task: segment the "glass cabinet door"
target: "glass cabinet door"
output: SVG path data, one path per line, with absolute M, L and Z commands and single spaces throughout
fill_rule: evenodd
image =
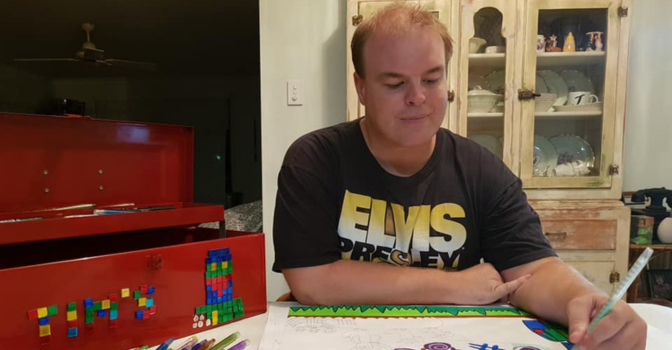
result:
M 370 17 L 378 11 L 383 8 L 399 1 L 389 0 L 380 1 L 374 0 L 348 0 L 348 7 L 347 48 L 347 78 L 346 82 L 347 90 L 348 120 L 353 120 L 365 115 L 365 107 L 359 103 L 357 94 L 353 80 L 354 68 L 352 64 L 352 57 L 350 47 L 350 43 L 358 24 L 362 21 Z M 431 12 L 450 30 L 450 8 L 451 0 L 422 0 L 420 1 L 404 1 L 410 4 L 419 4 L 425 9 Z M 450 82 L 450 65 L 449 65 L 447 74 L 447 81 Z M 444 122 L 444 126 L 447 125 L 447 116 Z M 449 85 L 448 90 L 452 89 Z
M 511 145 L 512 144 L 514 83 L 516 9 L 515 2 L 492 0 L 463 0 L 460 4 L 460 26 L 459 51 L 459 97 L 458 106 L 459 114 L 458 133 L 485 147 L 501 159 L 515 172 L 514 165 L 518 163 L 514 158 Z
M 619 14 L 620 1 L 604 0 L 583 1 L 567 0 L 528 0 L 526 8 L 526 29 L 524 52 L 522 90 L 518 93 L 522 108 L 521 177 L 526 188 L 611 188 L 610 168 L 614 155 L 620 21 Z

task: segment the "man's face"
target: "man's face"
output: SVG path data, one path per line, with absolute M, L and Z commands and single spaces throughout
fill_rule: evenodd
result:
M 365 79 L 355 75 L 355 82 L 360 101 L 366 108 L 366 121 L 368 130 L 396 145 L 404 147 L 420 145 L 431 141 L 443 121 L 447 104 L 445 53 L 444 44 L 439 34 L 429 28 L 414 28 L 408 33 L 397 36 L 375 33 L 366 41 L 363 53 L 364 71 Z

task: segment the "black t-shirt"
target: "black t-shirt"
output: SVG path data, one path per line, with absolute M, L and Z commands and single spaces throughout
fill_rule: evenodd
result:
M 500 271 L 555 254 L 542 232 L 538 216 L 529 205 L 518 178 L 488 150 L 443 128 L 437 134 L 435 148 L 428 162 L 419 172 L 409 177 L 400 177 L 390 174 L 381 167 L 369 150 L 357 120 L 312 132 L 298 139 L 287 151 L 279 176 L 273 230 L 276 259 L 272 269 L 277 272 L 283 269 L 327 264 L 342 259 L 348 259 L 454 270 L 462 270 L 478 264 L 482 258 Z

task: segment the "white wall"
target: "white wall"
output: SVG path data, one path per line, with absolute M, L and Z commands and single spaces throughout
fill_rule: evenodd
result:
M 345 28 L 346 0 L 260 0 L 261 89 L 262 171 L 263 224 L 266 235 L 266 251 L 268 299 L 273 300 L 288 290 L 281 274 L 273 273 L 270 269 L 274 260 L 274 253 L 272 241 L 272 225 L 277 185 L 277 176 L 286 150 L 295 139 L 309 131 L 346 121 L 346 37 Z M 305 98 L 303 106 L 286 106 L 286 83 L 288 79 L 301 79 L 304 84 Z
M 672 188 L 672 40 L 670 36 L 672 25 L 668 15 L 672 12 L 672 0 L 647 0 L 645 1 L 636 1 L 631 10 L 632 20 L 628 79 L 624 172 L 624 192 L 654 187 Z

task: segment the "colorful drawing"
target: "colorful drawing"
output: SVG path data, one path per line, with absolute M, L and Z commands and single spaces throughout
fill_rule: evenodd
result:
M 229 248 L 210 250 L 206 259 L 205 266 L 205 281 L 206 305 L 197 307 L 195 313 L 192 326 L 194 328 L 201 328 L 205 326 L 217 325 L 244 316 L 244 309 L 241 297 L 233 300 L 232 258 Z
M 524 325 L 533 332 L 538 335 L 544 338 L 551 341 L 560 342 L 566 349 L 570 349 L 574 346 L 569 340 L 568 334 L 564 327 L 550 323 L 539 320 L 523 320 Z
M 373 306 L 369 305 L 344 305 L 342 306 L 317 306 L 291 307 L 289 313 L 288 317 L 384 317 L 382 318 L 391 317 L 512 317 L 531 316 L 529 313 L 515 308 L 507 307 L 457 307 L 445 306 L 406 306 L 384 305 Z

